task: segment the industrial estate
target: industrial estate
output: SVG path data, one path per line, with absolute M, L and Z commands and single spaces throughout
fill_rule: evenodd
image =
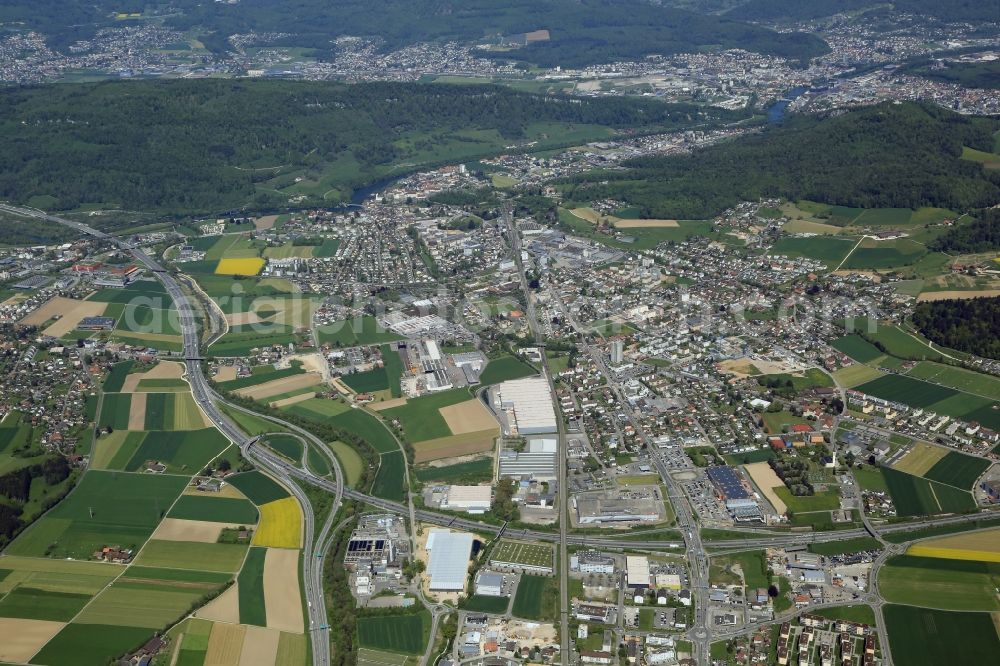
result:
M 0 663 L 45 666 L 599 666 L 917 666 L 996 663 L 1000 652 L 1000 84 L 1000 15 L 959 2 L 638 2 L 469 3 L 467 7 L 390 3 L 133 2 L 96 3 L 13 3 L 0 14 L 0 218 Z

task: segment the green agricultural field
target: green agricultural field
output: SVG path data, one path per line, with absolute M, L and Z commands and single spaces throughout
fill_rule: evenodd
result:
M 770 255 L 781 255 L 793 258 L 804 257 L 823 262 L 829 268 L 835 268 L 840 264 L 856 244 L 857 240 L 832 238 L 826 236 L 796 237 L 783 236 L 769 250 Z
M 818 492 L 810 496 L 794 496 L 787 487 L 778 487 L 773 490 L 790 510 L 796 514 L 821 511 L 832 511 L 840 508 L 840 495 L 835 491 Z
M 287 430 L 284 427 L 267 420 L 260 416 L 241 411 L 224 404 L 219 404 L 220 409 L 242 429 L 247 434 L 251 436 L 272 432 L 279 432 Z
M 135 363 L 132 359 L 114 364 L 111 370 L 103 385 L 103 390 L 107 393 L 116 393 L 122 390 L 125 379 L 131 370 Z
M 216 356 L 227 357 L 247 356 L 254 349 L 275 345 L 285 345 L 298 341 L 293 332 L 293 327 L 280 324 L 269 324 L 259 323 L 251 326 L 232 326 L 227 334 L 211 345 L 209 353 Z
M 947 455 L 936 463 L 924 476 L 928 479 L 946 484 L 965 490 L 971 490 L 977 480 L 992 463 L 984 459 L 970 456 L 951 450 Z
M 33 663 L 44 664 L 48 666 L 105 666 L 115 658 L 130 652 L 144 644 L 151 636 L 151 630 L 147 628 L 124 626 L 117 622 L 113 625 L 83 624 L 73 623 L 66 626 L 32 658 Z
M 892 558 L 879 571 L 879 591 L 886 600 L 893 603 L 960 611 L 1000 611 L 1000 602 L 996 590 L 1000 585 L 1000 563 L 900 555 Z
M 852 365 L 838 369 L 833 373 L 833 377 L 840 386 L 851 388 L 872 381 L 881 377 L 883 373 L 879 370 L 861 363 L 854 363 Z
M 206 589 L 212 589 L 225 584 L 231 580 L 232 576 L 227 573 L 138 566 L 130 565 L 120 577 L 119 581 L 133 580 L 134 581 L 158 584 L 173 583 L 183 583 L 196 587 L 200 586 Z
M 910 377 L 953 388 L 957 390 L 988 397 L 1000 395 L 1000 379 L 989 375 L 929 361 L 920 361 L 906 375 Z
M 866 238 L 854 251 L 844 264 L 844 268 L 851 269 L 891 270 L 914 265 L 928 253 L 926 246 L 907 238 L 882 241 Z
M 173 335 L 180 335 L 178 315 L 176 310 L 159 307 L 151 307 L 145 304 L 134 304 L 112 303 L 106 308 L 105 316 L 111 317 L 117 320 L 116 331 Z
M 194 604 L 218 586 L 191 587 L 174 584 L 153 584 L 139 581 L 119 580 L 96 597 L 79 616 L 75 621 L 86 624 L 120 624 L 124 626 L 144 627 L 150 630 L 157 630 L 172 623 L 190 611 Z
M 72 493 L 20 536 L 7 550 L 11 554 L 32 556 L 71 557 L 78 559 L 88 559 L 94 551 L 105 545 L 118 545 L 122 547 L 137 547 L 143 544 L 187 483 L 187 478 L 167 475 L 138 475 L 93 470 L 86 473 Z
M 98 422 L 99 426 L 109 426 L 116 430 L 127 430 L 129 425 L 129 416 L 132 396 L 128 393 L 105 393 L 103 400 L 101 412 Z
M 265 369 L 259 372 L 255 371 L 250 375 L 231 380 L 217 383 L 222 390 L 231 392 L 236 390 L 253 386 L 274 380 L 293 376 L 305 373 L 300 364 L 293 364 L 292 367 L 286 368 L 279 370 L 273 368 L 273 366 L 258 366 Z
M 382 454 L 379 468 L 372 487 L 372 494 L 377 497 L 401 502 L 404 498 L 406 489 L 405 470 L 405 462 L 402 452 L 396 452 Z
M 361 438 L 375 451 L 381 453 L 391 453 L 399 450 L 399 445 L 391 432 L 376 417 L 361 409 L 352 409 L 333 417 L 330 421 L 334 426 Z
M 809 368 L 803 373 L 791 374 L 783 373 L 760 375 L 757 379 L 761 381 L 777 380 L 782 386 L 790 381 L 795 390 L 802 391 L 819 387 L 830 387 L 834 386 L 833 379 L 825 372 L 817 368 Z
M 397 419 L 402 426 L 406 438 L 411 442 L 418 442 L 453 435 L 438 409 L 472 399 L 472 397 L 467 390 L 459 388 L 423 396 L 409 400 L 406 404 L 381 411 L 381 415 L 388 420 Z
M 831 346 L 845 354 L 860 363 L 870 363 L 884 356 L 884 353 L 859 335 L 855 334 L 850 334 L 837 339 L 831 342 Z
M 810 612 L 816 615 L 835 620 L 845 620 L 875 626 L 876 622 L 874 611 L 870 606 L 864 605 L 850 605 L 819 609 Z
M 347 404 L 339 400 L 333 400 L 322 398 L 311 398 L 306 400 L 292 404 L 282 408 L 283 411 L 300 416 L 304 418 L 320 422 L 325 422 L 332 417 L 345 412 L 351 409 Z
M 237 579 L 238 589 L 240 623 L 258 626 L 266 626 L 266 607 L 264 593 L 264 568 L 267 549 L 259 547 L 252 547 L 247 554 L 246 559 Z
M 466 599 L 461 606 L 464 610 L 486 613 L 497 614 L 501 614 L 505 613 L 510 602 L 509 597 L 497 597 L 474 594 Z
M 320 344 L 329 344 L 335 347 L 348 347 L 386 343 L 404 339 L 391 331 L 380 326 L 374 317 L 366 316 L 358 319 L 335 322 L 317 327 L 317 334 Z
M 945 485 L 930 481 L 889 468 L 883 467 L 881 471 L 890 494 L 896 507 L 897 515 L 904 517 L 968 511 L 975 508 L 975 503 L 970 493 Z
M 289 496 L 288 492 L 281 486 L 269 477 L 258 471 L 251 471 L 230 476 L 225 479 L 243 493 L 246 497 L 259 506 L 266 503 Z
M 810 552 L 826 556 L 877 550 L 881 549 L 880 542 L 874 538 L 865 536 L 838 541 L 819 542 L 809 544 L 808 549 Z
M 240 569 L 247 550 L 247 544 L 209 543 L 159 540 L 153 539 L 145 545 L 135 562 L 138 566 L 153 567 L 165 567 L 203 571 L 235 573 Z
M 870 339 L 883 345 L 888 353 L 901 359 L 928 360 L 940 360 L 941 356 L 939 352 L 931 348 L 923 341 L 895 325 L 879 323 L 874 332 L 868 333 L 868 320 L 862 317 L 855 318 L 855 330 L 865 333 Z
M 0 574 L 0 595 L 6 594 L 20 585 L 33 589 L 72 594 L 79 594 L 90 597 L 106 587 L 123 570 L 119 566 L 109 565 L 104 563 L 73 560 L 60 560 L 32 557 L 21 557 L 8 554 L 2 558 L 0 568 L 4 573 Z
M 361 393 L 368 393 L 390 389 L 388 374 L 384 367 L 380 367 L 371 370 L 344 375 L 341 378 L 344 383 L 356 392 Z
M 436 481 L 441 482 L 474 484 L 492 478 L 493 464 L 492 459 L 487 457 L 440 467 L 428 466 L 422 466 L 415 471 L 416 477 L 419 481 L 424 482 Z
M 556 617 L 558 610 L 558 585 L 556 579 L 549 577 L 526 574 L 520 578 L 512 609 L 512 613 L 514 617 L 530 620 L 552 620 Z
M 490 359 L 485 369 L 480 376 L 480 381 L 483 386 L 537 374 L 537 370 L 514 356 L 506 355 L 495 359 Z
M 405 615 L 365 616 L 359 618 L 357 623 L 359 644 L 363 647 L 399 653 L 416 655 L 424 653 L 429 637 L 431 621 L 430 615 L 425 609 L 418 612 Z
M 383 361 L 384 369 L 387 376 L 387 380 L 392 397 L 397 398 L 402 396 L 400 381 L 404 370 L 403 363 L 399 353 L 391 349 L 390 345 L 385 344 L 380 347 L 381 354 Z
M 163 393 L 149 393 L 146 397 L 145 421 L 144 430 L 162 430 L 173 429 L 174 415 L 173 394 Z
M 993 663 L 1000 652 L 1000 638 L 989 613 L 954 612 L 891 604 L 884 607 L 884 614 L 893 661 L 908 666 L 939 666 L 943 664 L 984 664 Z
M 863 225 L 884 226 L 901 226 L 910 224 L 911 218 L 914 211 L 908 208 L 875 208 L 865 210 L 854 220 L 854 224 L 859 226 Z
M 341 466 L 347 484 L 353 487 L 359 482 L 366 463 L 358 452 L 352 447 L 344 442 L 336 441 L 329 445 Z M 324 458 L 317 453 L 317 456 L 320 460 L 329 474 L 329 467 Z M 310 456 L 310 466 L 316 467 Z
M 0 600 L 0 617 L 6 617 L 45 620 L 66 622 L 72 619 L 93 597 L 89 594 L 61 592 L 35 588 L 21 584 Z
M 920 408 L 928 408 L 933 405 L 957 394 L 955 390 L 899 375 L 888 375 L 859 386 L 857 390 L 876 397 L 891 401 L 903 403 Z
M 132 431 L 118 430 L 110 434 L 102 436 L 95 441 L 91 459 L 90 469 L 106 469 L 123 470 L 141 444 L 146 435 L 146 431 Z
M 172 300 L 161 283 L 154 278 L 135 281 L 123 288 L 108 288 L 100 289 L 86 300 L 110 303 L 121 303 L 125 304 L 139 302 L 152 306 L 168 308 L 172 306 Z
M 214 522 L 224 522 L 234 524 L 251 525 L 257 522 L 258 513 L 256 508 L 249 500 L 233 498 L 213 497 L 214 493 L 207 493 L 196 495 L 182 495 L 173 506 L 167 517 L 190 520 L 200 520 Z
M 1000 527 L 1000 519 L 994 518 L 992 519 L 984 519 L 963 523 L 948 525 L 943 525 L 929 528 L 913 529 L 889 533 L 884 536 L 885 540 L 894 543 L 902 543 L 913 540 L 923 539 L 994 527 Z
M 290 435 L 274 435 L 268 437 L 264 443 L 270 448 L 297 464 L 301 461 L 303 454 L 303 447 L 302 443 L 297 437 Z
M 554 559 L 554 552 L 552 547 L 546 544 L 529 543 L 507 540 L 502 540 L 490 554 L 490 561 L 494 562 L 516 564 L 539 567 L 553 567 Z
M 199 472 L 229 446 L 228 440 L 214 427 L 193 431 L 163 431 L 149 432 L 126 466 L 126 471 L 139 471 L 151 460 L 167 465 L 167 472 L 192 474 Z

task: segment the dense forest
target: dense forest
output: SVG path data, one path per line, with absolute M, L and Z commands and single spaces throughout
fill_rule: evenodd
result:
M 584 201 L 606 198 L 622 199 L 640 208 L 644 217 L 692 219 L 711 217 L 739 202 L 774 196 L 859 207 L 906 207 L 937 206 L 961 210 L 1000 203 L 1000 172 L 984 170 L 981 165 L 960 159 L 963 145 L 983 150 L 993 150 L 993 133 L 1000 125 L 1000 120 L 966 117 L 929 105 L 887 103 L 873 107 L 825 116 L 796 116 L 756 134 L 696 151 L 693 155 L 639 158 L 626 163 L 627 171 L 584 174 L 561 185 L 569 199 Z
M 924 15 L 950 22 L 961 21 L 997 21 L 998 11 L 995 0 L 889 0 L 821 0 L 817 1 L 799 0 L 750 0 L 727 12 L 726 16 L 746 20 L 774 21 L 779 20 L 809 20 L 833 15 L 838 13 L 877 9 L 883 11 Z
M 924 336 L 935 343 L 945 347 L 987 358 L 1000 359 L 1000 297 L 929 301 L 918 304 L 913 315 L 913 321 Z
M 500 152 L 531 130 L 538 139 L 540 123 L 563 123 L 571 127 L 632 128 L 652 131 L 741 117 L 733 112 L 620 98 L 583 100 L 519 93 L 503 87 L 377 83 L 352 85 L 285 81 L 167 80 L 122 82 L 9 89 L 0 94 L 0 198 L 57 210 L 71 209 L 85 202 L 120 205 L 128 209 L 175 213 L 227 211 L 239 207 L 274 207 L 288 204 L 288 197 L 273 188 L 293 186 L 299 176 L 347 191 L 375 180 L 403 161 L 413 168 L 447 157 L 454 161 L 454 146 L 485 155 Z M 276 172 L 285 180 L 273 182 Z
M 169 5 L 153 0 L 17 0 L 0 6 L 0 22 L 21 21 L 49 36 L 54 47 L 62 49 L 77 40 L 89 37 L 99 28 L 115 23 L 113 12 L 164 10 L 167 24 L 182 30 L 192 29 L 205 35 L 202 40 L 208 48 L 218 51 L 228 50 L 227 36 L 239 33 L 283 33 L 280 44 L 307 47 L 330 54 L 332 39 L 343 35 L 379 37 L 387 50 L 422 41 L 449 40 L 469 42 L 549 29 L 551 41 L 497 53 L 497 57 L 529 61 L 541 65 L 579 66 L 622 59 L 641 58 L 651 53 L 676 53 L 718 48 L 742 48 L 804 61 L 829 49 L 820 38 L 802 33 L 781 33 L 728 18 L 708 15 L 636 0 L 527 0 L 377 0 L 243 0 L 235 4 L 197 0 L 172 0 Z
M 928 243 L 928 248 L 933 251 L 944 252 L 950 254 L 968 254 L 988 252 L 1000 250 L 1000 210 L 994 209 L 987 209 L 978 214 L 976 219 L 971 222 L 952 227 L 945 233 Z
M 953 83 L 969 88 L 1000 89 L 1000 61 L 970 62 L 946 62 L 940 65 L 933 61 L 926 60 L 901 68 L 901 72 L 947 83 Z

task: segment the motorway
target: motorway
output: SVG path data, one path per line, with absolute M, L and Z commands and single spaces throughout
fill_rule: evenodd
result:
M 259 438 L 249 438 L 217 407 L 224 402 L 211 388 L 202 370 L 197 320 L 187 294 L 181 288 L 175 277 L 140 248 L 78 222 L 53 216 L 40 211 L 0 204 L 0 211 L 55 222 L 117 245 L 158 277 L 174 301 L 179 316 L 187 375 L 195 398 L 218 429 L 242 449 L 246 457 L 284 482 L 302 506 L 304 518 L 303 580 L 313 646 L 313 661 L 318 666 L 330 664 L 327 615 L 322 588 L 322 559 L 341 525 L 332 524 L 344 498 L 403 515 L 411 514 L 424 522 L 495 534 L 502 530 L 502 526 L 420 510 L 410 513 L 411 507 L 365 494 L 345 486 L 340 465 L 325 443 L 298 426 L 230 404 L 226 406 L 264 418 L 296 433 L 326 455 L 336 476 L 333 480 L 315 475 L 254 444 Z M 729 637 L 728 632 L 710 631 L 706 626 L 708 559 L 706 547 L 741 549 L 785 546 L 848 539 L 871 534 L 882 540 L 884 535 L 980 520 L 998 513 L 949 516 L 899 524 L 874 525 L 865 520 L 865 528 L 832 532 L 790 533 L 732 539 L 703 540 L 685 501 L 674 503 L 682 540 L 655 540 L 628 533 L 622 538 L 567 534 L 565 492 L 560 492 L 560 528 L 558 533 L 534 530 L 506 530 L 505 536 L 558 543 L 562 573 L 560 579 L 562 655 L 564 664 L 569 663 L 571 643 L 568 630 L 567 545 L 585 545 L 616 549 L 654 550 L 685 548 L 690 556 L 693 587 L 697 595 L 695 623 L 689 634 L 696 651 L 697 664 L 709 663 L 709 641 Z M 317 532 L 311 503 L 293 478 L 334 494 L 335 502 L 324 525 Z M 661 460 L 656 463 L 672 498 L 681 496 Z M 862 602 L 871 603 L 881 617 L 881 601 L 874 584 Z M 606 372 L 599 348 L 583 347 Z M 520 264 L 520 239 L 511 222 L 512 243 L 516 242 L 514 254 Z M 528 299 L 529 320 L 538 338 L 532 300 Z M 879 628 L 883 654 L 888 655 L 888 643 L 883 626 Z M 899 548 L 888 544 L 879 560 L 882 561 Z M 559 463 L 565 479 L 565 454 Z M 633 422 L 637 433 L 646 438 L 638 423 Z

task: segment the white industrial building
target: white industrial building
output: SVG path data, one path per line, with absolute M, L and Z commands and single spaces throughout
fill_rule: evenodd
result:
M 524 435 L 552 433 L 557 431 L 557 418 L 548 382 L 544 377 L 529 377 L 502 382 L 492 390 L 492 403 L 496 409 L 505 413 L 509 434 Z
M 475 587 L 475 593 L 478 595 L 495 596 L 502 596 L 503 575 L 499 573 L 484 571 L 479 574 L 476 580 Z
M 491 505 L 492 493 L 490 485 L 450 485 L 441 504 L 444 509 L 468 512 L 474 514 L 480 514 L 489 510 Z
M 631 588 L 640 589 L 648 588 L 650 583 L 650 574 L 648 557 L 642 556 L 635 556 L 627 555 L 626 560 L 627 586 Z
M 434 529 L 429 533 L 426 548 L 430 554 L 427 572 L 430 578 L 429 588 L 433 591 L 464 591 L 474 538 L 473 534 L 456 532 L 440 529 Z

